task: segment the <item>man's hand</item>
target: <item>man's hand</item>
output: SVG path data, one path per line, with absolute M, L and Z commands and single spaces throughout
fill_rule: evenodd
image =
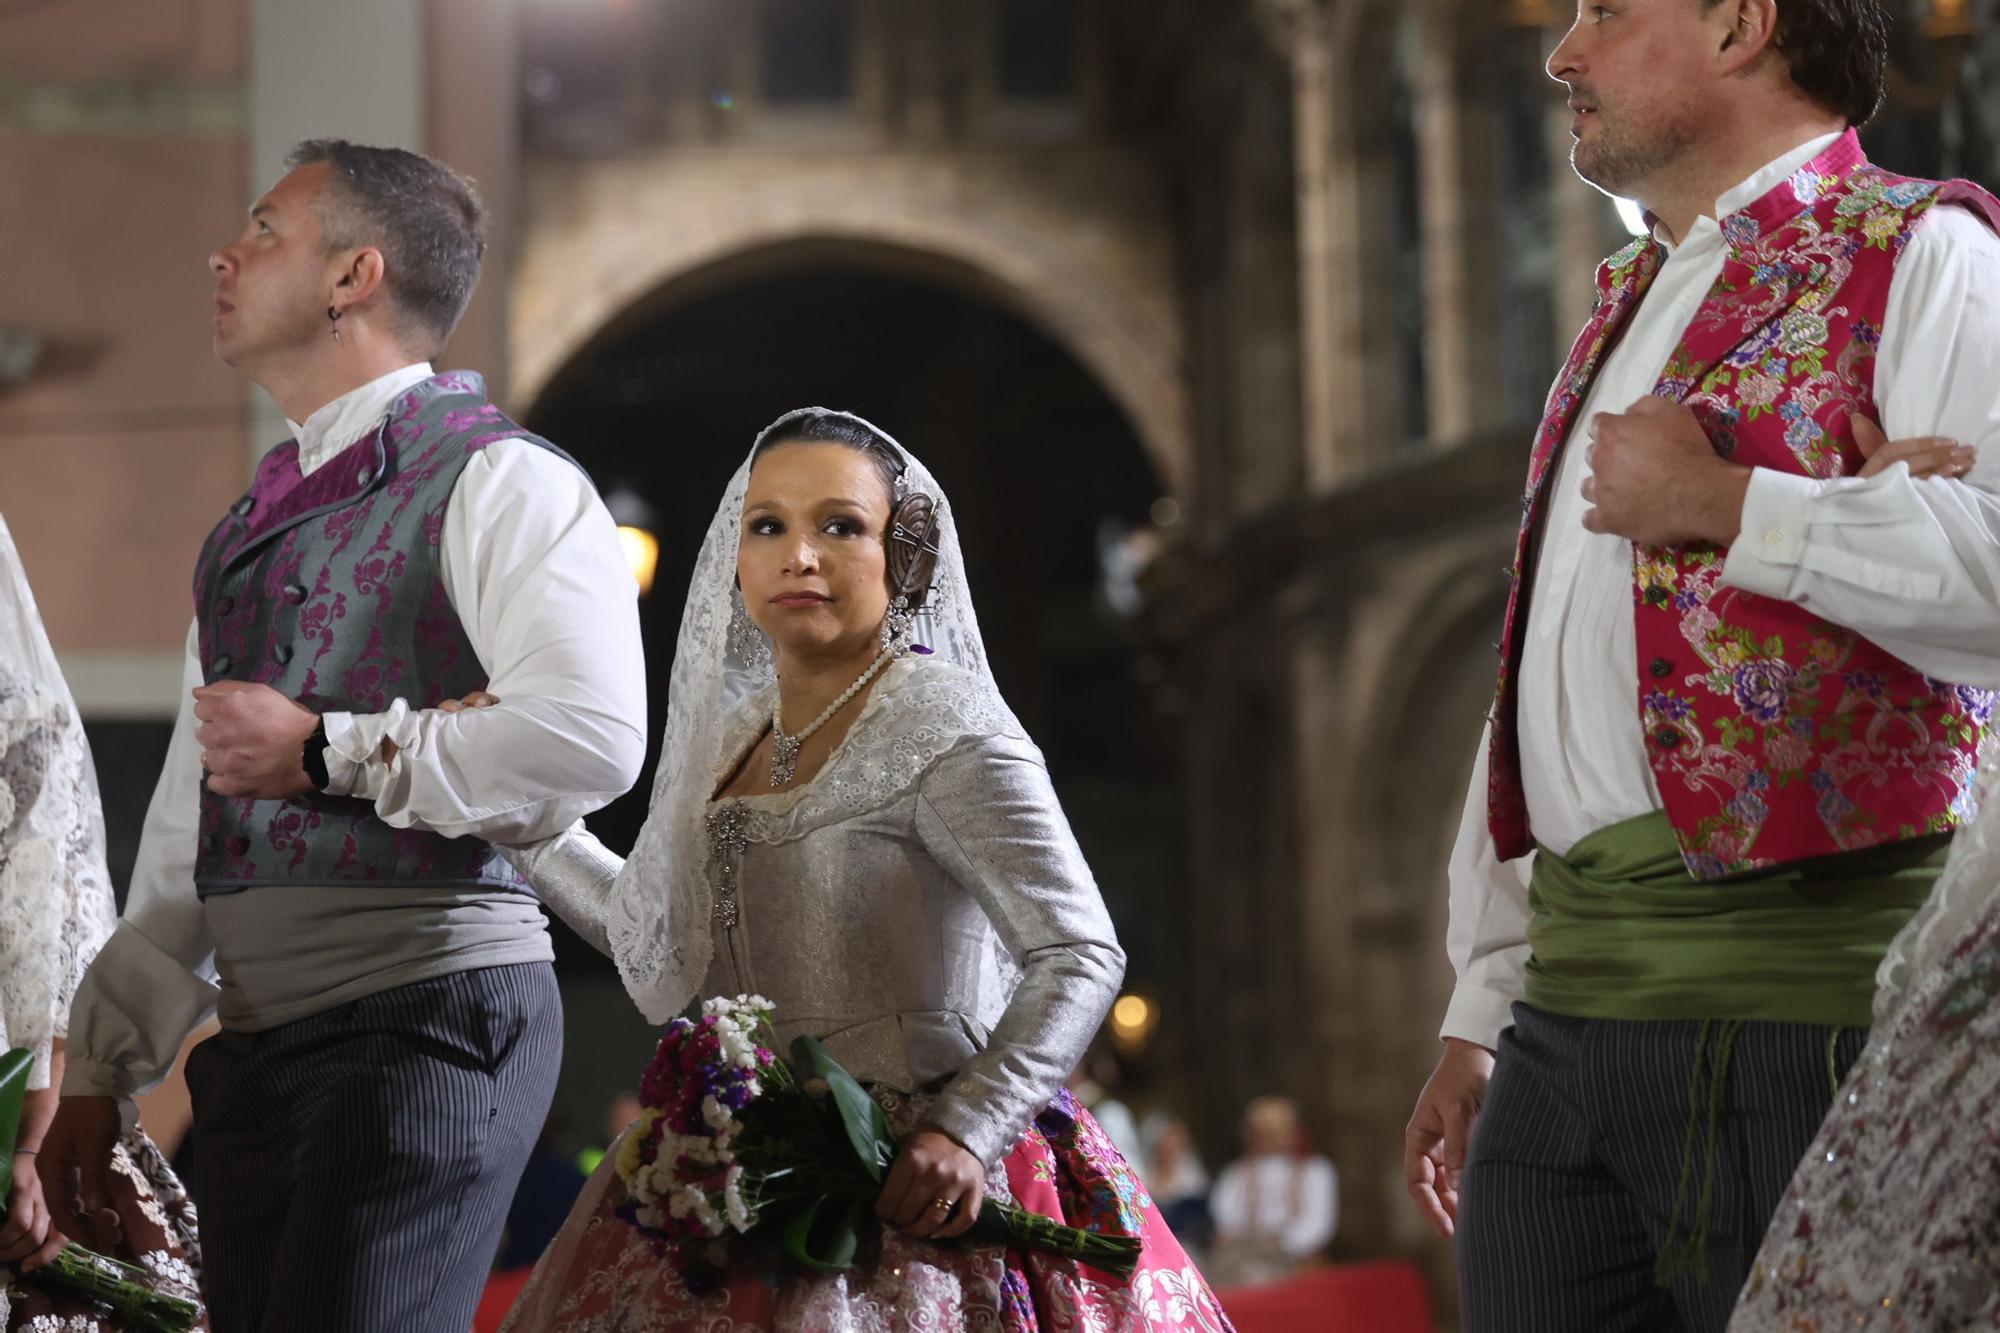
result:
M 22 1153 L 15 1156 L 12 1188 L 5 1216 L 0 1218 L 0 1263 L 10 1264 L 24 1271 L 30 1271 L 53 1259 L 68 1242 L 63 1234 L 52 1229 L 36 1167 L 36 1154 Z
M 110 1163 L 123 1127 L 116 1099 L 102 1096 L 64 1096 L 36 1158 L 42 1191 L 52 1227 L 101 1251 L 108 1251 L 118 1243 L 121 1227 L 109 1190 Z
M 313 790 L 301 761 L 303 746 L 318 724 L 318 715 L 268 686 L 237 681 L 224 681 L 194 690 L 195 713 L 201 724 L 195 733 L 202 750 L 202 765 L 208 774 L 207 790 L 222 796 L 277 800 Z
M 1618 535 L 1644 545 L 1674 546 L 1702 540 L 1726 547 L 1736 539 L 1752 469 L 1720 459 L 1689 407 L 1648 394 L 1624 413 L 1599 413 L 1588 423 L 1591 442 L 1585 455 L 1592 474 L 1582 484 L 1582 497 L 1594 506 L 1582 516 L 1588 531 Z
M 1491 1050 L 1456 1038 L 1446 1038 L 1438 1066 L 1423 1089 L 1406 1131 L 1405 1160 L 1407 1190 L 1436 1231 L 1447 1239 L 1453 1235 L 1458 1208 L 1460 1179 L 1473 1126 L 1485 1096 L 1495 1060 Z
M 1863 478 L 1872 477 L 1899 463 L 1907 464 L 1912 477 L 1941 476 L 1947 478 L 1961 478 L 1971 469 L 1976 457 L 1976 448 L 1944 437 L 1917 437 L 1890 443 L 1874 420 L 1859 414 L 1851 414 L 1850 419 L 1855 443 L 1865 462 L 1856 475 Z

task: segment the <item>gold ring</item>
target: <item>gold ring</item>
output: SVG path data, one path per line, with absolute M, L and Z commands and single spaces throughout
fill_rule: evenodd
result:
M 942 1214 L 949 1214 L 956 1205 L 954 1201 L 941 1197 L 934 1200 L 931 1205 L 932 1209 Z

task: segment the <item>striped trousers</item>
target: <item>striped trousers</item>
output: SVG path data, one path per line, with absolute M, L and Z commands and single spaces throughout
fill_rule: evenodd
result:
M 561 999 L 549 964 L 531 963 L 470 971 L 401 986 L 262 1033 L 220 1033 L 199 1045 L 188 1058 L 206 1295 L 214 1333 L 458 1333 L 469 1328 L 516 1183 L 548 1112 L 561 1059 Z
M 1493 1076 L 1472 1137 L 1461 1195 L 1456 1246 L 1464 1333 L 1721 1333 L 1772 1216 L 1831 1103 L 1830 1073 L 1843 1078 L 1865 1043 L 1866 1031 L 1774 1022 L 1746 1022 L 1734 1042 L 1716 1111 L 1712 1178 L 1708 1163 L 1713 1043 L 1696 1079 L 1701 1024 L 1689 1021 L 1634 1022 L 1566 1017 L 1517 1003 L 1514 1026 L 1502 1034 Z M 1685 1237 L 1710 1179 L 1705 1270 L 1657 1284 L 1654 1264 L 1673 1232 Z

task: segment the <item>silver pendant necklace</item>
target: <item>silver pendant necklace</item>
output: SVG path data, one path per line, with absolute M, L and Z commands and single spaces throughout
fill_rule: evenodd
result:
M 874 679 L 889 662 L 899 655 L 899 648 L 885 648 L 862 674 L 815 719 L 795 735 L 788 736 L 782 729 L 782 693 L 774 703 L 771 720 L 773 744 L 771 759 L 771 785 L 774 790 L 789 785 L 796 777 L 798 760 L 803 743 L 824 726 L 833 716 Z

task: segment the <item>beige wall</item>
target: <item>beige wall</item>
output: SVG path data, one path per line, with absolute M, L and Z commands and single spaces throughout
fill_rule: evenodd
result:
M 41 332 L 46 349 L 28 382 L 0 392 L 0 497 L 58 652 L 87 714 L 164 716 L 178 688 L 178 658 L 190 611 L 188 580 L 199 543 L 283 424 L 270 412 L 251 425 L 255 393 L 211 356 L 208 252 L 237 231 L 246 204 L 268 181 L 250 179 L 251 135 L 254 108 L 252 23 L 291 51 L 324 45 L 286 38 L 284 8 L 253 17 L 251 0 L 63 0 L 0 17 L 0 251 L 8 268 L 0 290 L 0 325 Z M 512 189 L 511 4 L 506 0 L 429 0 L 423 13 L 422 90 L 409 139 L 478 177 L 495 221 L 487 277 L 445 361 L 486 370 L 504 393 L 506 259 Z M 297 88 L 264 88 L 304 118 L 299 133 L 344 132 L 349 114 L 318 115 L 297 105 Z M 336 80 L 320 99 L 356 111 Z M 400 4 L 386 0 L 375 8 L 392 21 Z
M 0 19 L 0 241 L 8 278 L 0 287 L 0 325 L 39 330 L 47 344 L 28 383 L 0 393 L 0 497 L 59 653 L 88 667 L 118 660 L 156 661 L 179 649 L 189 614 L 188 576 L 196 549 L 218 510 L 240 486 L 244 456 L 242 398 L 237 382 L 210 354 L 207 252 L 238 227 L 244 195 L 241 95 L 245 45 L 242 0 L 205 0 L 165 7 L 148 0 L 99 0 L 40 7 Z

